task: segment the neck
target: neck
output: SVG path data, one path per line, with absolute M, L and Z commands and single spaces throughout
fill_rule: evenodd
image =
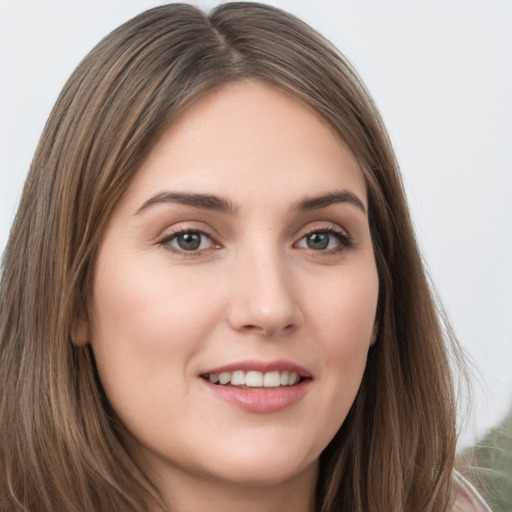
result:
M 231 482 L 199 476 L 195 474 L 181 473 L 157 477 L 156 483 L 173 512 L 196 512 L 200 510 L 215 512 L 315 512 L 315 491 L 317 476 L 317 463 L 309 467 L 305 468 L 302 472 L 282 482 L 276 483 L 257 483 Z M 155 509 L 150 512 L 160 512 Z

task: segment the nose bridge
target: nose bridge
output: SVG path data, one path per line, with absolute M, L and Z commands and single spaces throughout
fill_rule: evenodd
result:
M 257 244 L 252 244 L 239 251 L 232 281 L 232 300 L 230 314 L 230 321 L 235 330 L 256 331 L 266 335 L 270 335 L 282 331 L 289 331 L 300 323 L 300 312 L 293 287 L 292 272 L 286 260 L 286 256 L 277 244 L 273 244 L 268 241 Z

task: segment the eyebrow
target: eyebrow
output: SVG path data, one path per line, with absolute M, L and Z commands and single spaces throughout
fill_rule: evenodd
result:
M 209 194 L 178 192 L 164 192 L 154 196 L 148 200 L 137 210 L 136 214 L 140 213 L 153 205 L 170 203 L 179 204 L 205 210 L 213 211 L 233 215 L 237 213 L 238 207 L 228 199 Z M 296 202 L 293 209 L 299 212 L 304 212 L 321 209 L 339 203 L 348 203 L 354 205 L 366 215 L 366 209 L 362 201 L 353 193 L 347 190 L 340 191 L 322 194 L 317 196 L 307 197 Z
M 174 203 L 189 206 L 200 209 L 212 211 L 234 215 L 239 210 L 230 200 L 213 195 L 207 194 L 177 192 L 163 192 L 149 199 L 137 210 L 136 215 L 156 204 Z
M 347 190 L 341 190 L 335 192 L 323 194 L 316 196 L 304 198 L 296 203 L 294 209 L 300 212 L 310 211 L 324 208 L 339 203 L 348 203 L 355 206 L 366 215 L 367 213 L 364 203 L 353 193 Z

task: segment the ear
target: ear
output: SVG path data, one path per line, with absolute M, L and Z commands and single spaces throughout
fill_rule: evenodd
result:
M 90 342 L 89 330 L 89 321 L 85 318 L 81 316 L 73 321 L 70 335 L 72 343 L 78 346 L 83 346 Z
M 370 344 L 372 347 L 375 343 L 377 339 L 379 327 L 378 324 L 378 322 L 376 321 L 373 328 L 372 335 L 370 339 Z

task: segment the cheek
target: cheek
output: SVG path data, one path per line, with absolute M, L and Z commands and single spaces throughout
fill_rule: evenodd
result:
M 162 355 L 162 351 L 178 352 L 187 347 L 194 348 L 190 341 L 201 337 L 207 327 L 208 318 L 214 316 L 213 310 L 215 302 L 210 300 L 211 294 L 204 293 L 205 284 L 201 277 L 190 272 L 173 269 L 172 277 L 169 270 L 160 260 L 152 265 L 140 265 L 139 258 L 115 263 L 111 260 L 99 260 L 95 280 L 93 331 L 96 339 L 108 339 L 111 344 L 121 343 L 126 350 L 141 350 L 148 356 L 155 351 L 157 355 Z M 204 313 L 198 317 L 197 311 Z
M 214 309 L 216 301 L 206 300 L 204 290 L 200 285 L 201 276 L 195 276 L 188 272 L 173 271 L 172 280 L 161 261 L 140 265 L 141 258 L 117 258 L 115 251 L 109 250 L 100 255 L 96 269 L 91 328 L 91 344 L 102 383 L 111 403 L 128 425 L 130 417 L 140 414 L 139 408 L 149 404 L 167 411 L 164 401 L 181 390 L 186 391 L 187 381 L 185 377 L 190 367 L 187 363 L 202 346 L 212 327 L 212 319 L 219 317 Z M 203 314 L 197 315 L 199 309 Z M 150 410 L 144 414 L 151 414 Z
M 335 273 L 323 286 L 309 287 L 314 291 L 307 296 L 307 311 L 311 322 L 315 324 L 317 331 L 323 334 L 320 338 L 328 351 L 332 351 L 333 355 L 342 355 L 348 351 L 349 353 L 367 350 L 374 330 L 379 288 L 378 275 L 374 263 L 367 264 Z
M 320 374 L 324 376 L 326 395 L 324 417 L 329 418 L 333 431 L 337 430 L 343 421 L 354 400 L 360 386 L 374 329 L 379 286 L 377 272 L 373 264 L 353 272 L 340 273 L 331 283 L 310 296 L 310 321 L 315 327 L 315 345 L 322 369 Z

